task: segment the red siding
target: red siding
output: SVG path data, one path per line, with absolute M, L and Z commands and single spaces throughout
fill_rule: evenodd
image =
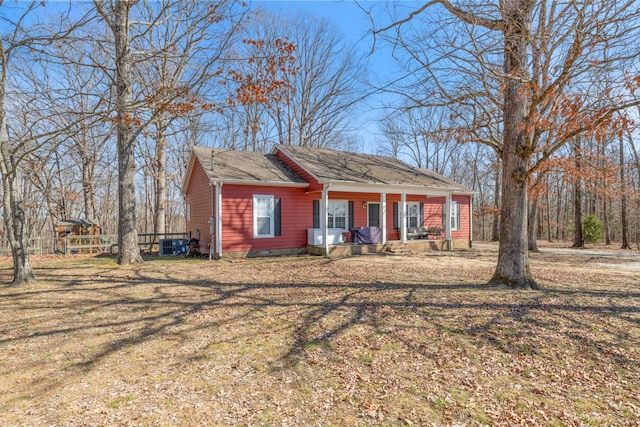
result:
M 452 199 L 458 202 L 460 206 L 460 229 L 452 234 L 452 238 L 467 239 L 471 238 L 470 220 L 471 212 L 471 196 L 453 196 Z
M 367 226 L 368 218 L 368 210 L 362 206 L 367 202 L 380 202 L 380 195 L 375 193 L 359 193 L 337 192 L 329 191 L 328 196 L 329 200 L 345 200 L 354 202 L 354 224 L 349 224 L 349 228 Z M 320 200 L 320 195 L 316 194 L 313 199 Z
M 259 250 L 302 248 L 307 245 L 307 229 L 313 226 L 313 209 L 312 196 L 305 194 L 305 188 L 231 185 L 227 184 L 222 186 L 222 252 L 229 252 Z M 253 238 L 253 195 L 271 195 L 275 198 L 281 199 L 281 235 L 270 238 Z
M 186 193 L 186 203 L 189 207 L 190 211 L 190 219 L 187 217 L 186 226 L 187 236 L 196 237 L 196 230 L 200 230 L 200 244 L 203 251 L 205 251 L 211 242 L 211 235 L 208 221 L 212 214 L 212 187 L 199 161 L 196 160 Z
M 470 196 L 458 196 L 454 195 L 451 200 L 458 202 L 460 206 L 460 227 L 457 231 L 452 231 L 452 239 L 470 239 Z M 445 197 L 429 197 L 425 206 L 425 226 L 442 226 L 442 218 L 443 212 L 442 207 L 445 202 Z

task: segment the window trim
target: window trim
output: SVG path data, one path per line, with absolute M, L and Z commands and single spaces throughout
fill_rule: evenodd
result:
M 348 232 L 351 226 L 349 223 L 349 200 L 341 200 L 343 199 L 337 200 L 329 199 L 327 202 L 327 229 L 331 228 L 334 229 L 338 228 Z M 337 203 L 343 203 L 345 208 L 345 228 L 339 227 L 335 227 L 335 214 L 333 218 L 333 227 L 329 227 L 329 214 L 330 210 L 329 206 L 333 203 L 334 205 Z
M 424 224 L 420 224 L 420 202 L 415 202 L 411 201 L 411 202 L 407 201 L 406 204 L 407 227 L 410 228 L 420 227 Z M 410 212 L 410 206 L 415 206 L 416 208 L 416 226 L 411 226 L 410 223 L 411 225 L 410 219 L 413 217 L 409 214 Z
M 460 228 L 460 206 L 459 202 L 455 200 L 451 200 L 450 208 L 451 212 L 451 231 L 458 231 Z
M 273 238 L 275 235 L 275 199 L 273 195 L 267 195 L 253 194 L 253 210 L 252 214 L 253 218 L 253 238 Z M 258 216 L 257 201 L 262 199 L 269 200 L 269 205 L 270 233 L 268 234 L 258 234 Z
M 452 200 L 451 203 L 451 210 L 452 208 L 451 216 L 453 224 L 452 225 L 451 230 L 454 231 L 458 231 L 460 228 L 460 222 L 461 224 L 460 217 L 460 204 L 457 200 Z
M 460 212 L 461 214 L 461 206 L 459 202 L 455 200 L 451 200 L 450 207 L 450 219 L 451 217 L 450 230 L 453 231 L 459 231 L 461 223 Z M 442 203 L 443 221 L 443 228 L 446 224 L 446 217 L 445 213 L 446 203 Z

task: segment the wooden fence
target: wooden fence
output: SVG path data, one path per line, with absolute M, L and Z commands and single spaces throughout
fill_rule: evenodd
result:
M 54 254 L 93 254 L 108 253 L 112 254 L 117 252 L 117 235 L 70 235 L 63 238 L 32 238 L 28 240 L 29 253 L 33 255 Z M 141 251 L 150 252 L 157 252 L 159 249 L 159 243 L 160 239 L 186 238 L 186 233 L 166 233 L 162 234 L 146 233 L 140 233 L 138 236 L 138 244 Z M 7 238 L 0 240 L 0 255 L 5 256 L 11 256 L 11 249 Z
M 51 254 L 55 252 L 57 248 L 58 240 L 57 238 L 30 238 L 28 242 L 29 253 L 33 255 Z M 8 240 L 4 238 L 0 240 L 0 255 L 5 256 L 11 256 L 12 252 Z
M 61 247 L 58 251 L 63 254 L 74 254 L 83 253 L 88 254 L 111 253 L 113 246 L 117 240 L 116 235 L 70 235 L 58 240 L 63 240 Z

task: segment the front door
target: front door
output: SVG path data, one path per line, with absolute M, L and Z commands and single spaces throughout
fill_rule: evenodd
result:
M 368 226 L 373 227 L 380 227 L 380 204 L 378 203 L 373 203 L 369 202 L 368 205 Z

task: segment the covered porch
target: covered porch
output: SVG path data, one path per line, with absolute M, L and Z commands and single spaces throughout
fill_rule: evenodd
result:
M 464 212 L 465 220 L 471 221 L 471 195 L 455 195 L 451 189 L 443 189 L 412 186 L 329 183 L 323 185 L 321 190 L 316 192 L 319 197 L 314 203 L 314 228 L 309 230 L 307 251 L 314 255 L 343 256 L 368 253 L 414 253 L 469 248 L 471 244 L 470 234 L 458 232 L 462 228 L 471 229 L 470 225 L 461 228 L 461 212 Z M 362 229 L 371 239 L 354 238 Z

